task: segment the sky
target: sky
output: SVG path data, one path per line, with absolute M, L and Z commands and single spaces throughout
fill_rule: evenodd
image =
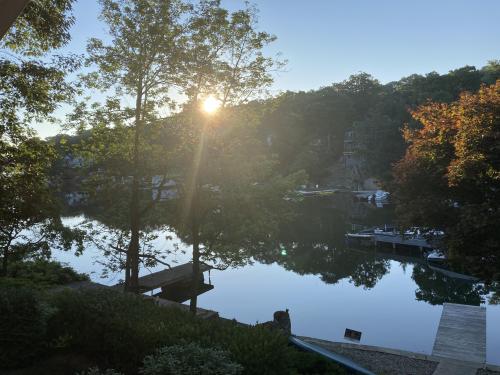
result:
M 500 59 L 500 0 L 273 0 L 252 0 L 259 10 L 259 29 L 276 35 L 278 39 L 266 51 L 272 55 L 280 52 L 288 62 L 284 72 L 280 72 L 276 77 L 271 92 L 275 94 L 288 90 L 294 91 L 315 89 L 341 81 L 360 71 L 370 73 L 384 84 L 414 73 L 423 74 L 435 71 L 442 73 L 466 65 L 483 66 L 491 59 Z M 90 37 L 106 38 L 105 25 L 98 20 L 100 10 L 97 0 L 77 0 L 74 11 L 76 21 L 72 29 L 72 40 L 64 51 L 82 53 Z M 244 0 L 222 0 L 224 6 L 232 11 L 242 7 Z M 43 126 L 39 131 L 44 136 L 52 134 L 55 130 Z

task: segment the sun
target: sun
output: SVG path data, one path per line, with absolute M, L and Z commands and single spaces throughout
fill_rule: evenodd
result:
M 211 114 L 215 113 L 219 108 L 221 104 L 219 100 L 218 100 L 212 96 L 208 96 L 208 97 L 204 99 L 202 104 L 202 108 L 206 113 Z

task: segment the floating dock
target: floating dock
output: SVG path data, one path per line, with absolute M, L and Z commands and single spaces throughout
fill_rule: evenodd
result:
M 192 278 L 192 263 L 186 263 L 181 265 L 150 274 L 139 278 L 139 287 L 145 292 L 160 288 L 171 286 L 183 282 L 190 282 Z M 200 274 L 213 268 L 203 263 L 200 266 Z
M 486 307 L 465 305 L 448 303 L 444 303 L 442 314 L 433 348 L 432 355 L 460 361 L 464 361 L 484 364 L 486 361 Z
M 419 248 L 434 248 L 425 238 L 399 235 L 374 234 L 372 238 L 375 245 L 379 243 L 386 243 L 390 244 L 394 247 L 398 245 L 418 247 Z
M 407 235 L 403 235 L 396 233 L 347 233 L 345 236 L 347 241 L 356 241 L 361 244 L 372 245 L 377 246 L 381 244 L 388 244 L 395 248 L 398 246 L 402 246 L 413 247 L 421 249 L 432 249 L 436 247 L 434 243 L 421 236 Z
M 192 279 L 192 262 L 184 264 L 153 273 L 140 277 L 138 281 L 141 293 L 149 292 L 161 288 L 161 292 L 156 295 L 160 297 L 177 302 L 183 302 L 190 299 L 190 291 Z M 198 289 L 199 295 L 209 290 L 213 289 L 213 285 L 204 283 L 203 273 L 213 268 L 203 263 L 200 266 L 200 283 Z M 112 287 L 115 289 L 123 290 L 123 282 Z

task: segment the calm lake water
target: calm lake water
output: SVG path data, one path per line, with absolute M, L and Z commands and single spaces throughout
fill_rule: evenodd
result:
M 254 264 L 222 271 L 212 270 L 210 276 L 214 289 L 199 296 L 198 303 L 200 307 L 218 311 L 221 316 L 250 324 L 271 320 L 274 311 L 289 308 L 291 316 L 293 333 L 335 341 L 348 341 L 343 338 L 345 329 L 349 328 L 362 332 L 361 343 L 430 354 L 440 319 L 443 301 L 487 306 L 487 359 L 489 363 L 500 365 L 500 306 L 488 304 L 488 295 L 484 292 L 482 283 L 474 283 L 451 277 L 430 268 L 418 255 L 406 250 L 383 250 L 347 248 L 341 239 L 346 229 L 344 220 L 341 225 L 337 220 L 338 208 L 329 204 L 327 209 L 312 218 L 304 218 L 316 229 L 311 232 L 311 226 L 304 226 L 304 233 L 295 230 L 296 241 L 290 240 L 271 256 L 254 260 Z M 88 273 L 94 281 L 109 285 L 117 283 L 123 276 L 117 273 L 105 279 L 100 278 L 101 266 L 94 261 L 101 256 L 95 248 L 89 248 L 80 258 L 65 252 L 54 254 L 55 258 L 72 266 L 80 272 Z M 170 233 L 172 240 L 158 239 L 155 245 L 161 249 L 171 249 L 174 243 L 180 243 L 174 233 Z M 189 246 L 181 244 L 188 253 L 172 256 L 169 260 L 183 263 L 189 260 Z M 82 217 L 66 218 L 70 224 L 79 221 Z M 141 270 L 143 275 L 165 267 Z M 326 215 L 330 218 L 326 221 L 316 222 L 317 218 Z M 365 219 L 372 214 L 364 212 L 359 216 Z M 348 221 L 353 221 L 352 214 Z

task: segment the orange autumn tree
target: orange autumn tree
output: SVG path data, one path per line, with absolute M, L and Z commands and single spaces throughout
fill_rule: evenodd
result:
M 463 93 L 458 101 L 449 104 L 429 103 L 412 112 L 412 116 L 421 126 L 413 130 L 405 127 L 404 136 L 409 145 L 405 157 L 394 166 L 394 187 L 397 204 L 397 210 L 404 224 L 439 227 L 446 230 L 448 246 L 452 255 L 463 256 L 477 256 L 484 260 L 496 263 L 500 254 L 500 79 L 494 85 L 481 87 L 477 93 Z

